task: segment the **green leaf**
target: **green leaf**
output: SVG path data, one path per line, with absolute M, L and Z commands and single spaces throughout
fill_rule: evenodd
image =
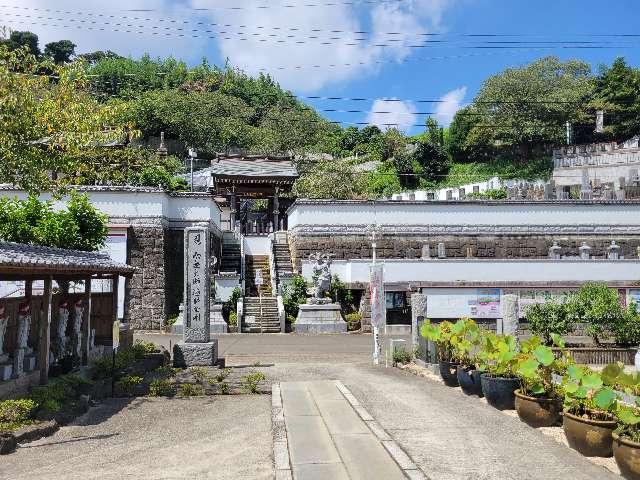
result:
M 536 383 L 532 385 L 530 389 L 533 394 L 536 395 L 541 395 L 545 393 L 545 389 L 542 383 Z
M 604 382 L 611 385 L 617 382 L 619 377 L 623 371 L 621 367 L 617 364 L 608 364 L 602 369 L 601 376 Z
M 558 348 L 563 348 L 565 347 L 565 343 L 563 339 L 562 340 L 562 336 L 556 333 L 551 333 L 550 335 L 555 346 L 560 347 Z
M 594 404 L 599 408 L 603 410 L 608 410 L 616 401 L 617 397 L 614 391 L 608 388 L 604 388 L 596 393 L 596 394 L 593 398 Z
M 580 381 L 583 377 L 584 374 L 582 369 L 579 366 L 575 365 L 570 365 L 567 369 L 567 374 L 569 378 L 576 381 Z
M 519 364 L 517 373 L 522 376 L 527 378 L 535 375 L 539 366 L 539 362 L 532 358 L 531 358 Z
M 603 385 L 602 379 L 599 374 L 595 373 L 584 376 L 582 379 L 582 384 L 586 389 L 590 389 L 595 390 L 600 389 Z
M 532 352 L 536 358 L 541 364 L 545 366 L 549 366 L 553 363 L 555 359 L 554 355 L 552 351 L 549 347 L 543 346 L 539 346 Z
M 623 423 L 629 425 L 637 425 L 640 421 L 640 416 L 636 415 L 631 408 L 622 407 L 618 410 L 617 414 L 617 418 Z
M 579 387 L 579 384 L 574 382 L 570 382 L 563 386 L 565 392 L 569 394 L 575 394 Z

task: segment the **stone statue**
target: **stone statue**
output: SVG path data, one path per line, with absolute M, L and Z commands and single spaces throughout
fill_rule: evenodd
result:
M 66 331 L 70 312 L 69 313 L 68 302 L 64 302 L 60 304 L 59 309 L 58 321 L 57 330 L 56 349 L 57 359 L 61 359 L 66 355 L 67 341 Z
M 315 304 L 331 303 L 331 299 L 326 297 L 326 293 L 329 292 L 331 285 L 331 272 L 330 268 L 331 260 L 331 256 L 327 254 L 316 253 L 309 256 L 310 261 L 316 262 L 313 268 L 313 286 L 310 291 L 311 297 L 308 303 Z
M 0 309 L 0 364 L 4 363 L 8 361 L 8 354 L 4 353 L 3 347 L 4 345 L 4 338 L 8 322 L 8 318 L 5 314 L 5 308 L 3 305 Z
M 29 350 L 28 344 L 28 340 L 30 331 L 31 321 L 31 316 L 29 308 L 26 304 L 20 308 L 18 323 L 18 331 L 16 348 L 19 349 Z
M 82 353 L 81 344 L 82 346 L 82 335 L 81 331 L 82 321 L 84 309 L 83 304 L 80 299 L 75 305 L 75 313 L 74 317 L 73 330 L 74 352 L 77 357 L 80 357 Z

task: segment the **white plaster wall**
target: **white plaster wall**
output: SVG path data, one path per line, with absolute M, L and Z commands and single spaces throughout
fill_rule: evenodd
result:
M 97 208 L 111 218 L 165 218 L 170 221 L 185 222 L 208 222 L 220 227 L 220 210 L 211 197 L 173 197 L 161 191 L 153 192 L 119 191 L 94 191 L 88 190 L 83 192 L 88 195 L 91 203 Z M 0 190 L 0 197 L 17 197 L 23 199 L 27 197 L 26 193 L 20 190 Z M 68 196 L 58 200 L 54 200 L 54 209 L 64 209 Z M 44 193 L 39 196 L 41 200 L 52 200 L 52 194 Z
M 214 280 L 216 292 L 216 299 L 224 302 L 228 301 L 231 297 L 232 293 L 235 288 L 240 286 L 240 275 L 231 276 L 225 275 L 226 276 L 215 275 Z
M 460 282 L 476 282 L 481 283 L 504 282 L 569 282 L 600 281 L 604 282 L 623 281 L 634 282 L 640 280 L 640 260 L 576 260 L 570 259 L 556 260 L 490 260 L 468 259 L 443 259 L 441 260 L 384 260 L 384 275 L 385 283 L 425 282 L 449 282 L 453 285 Z M 338 260 L 331 263 L 332 274 L 338 275 L 340 279 L 348 283 L 361 282 L 368 282 L 370 260 Z M 312 276 L 312 263 L 307 260 L 302 260 L 302 274 L 309 280 Z
M 271 246 L 271 241 L 269 236 L 244 236 L 244 251 L 245 255 L 252 255 L 267 256 L 270 254 Z
M 467 225 L 517 226 L 528 227 L 534 225 L 573 226 L 582 225 L 596 225 L 605 230 L 607 226 L 626 225 L 640 226 L 640 203 L 584 203 L 562 202 L 463 202 L 457 203 L 441 202 L 313 202 L 307 203 L 303 201 L 295 204 L 289 209 L 288 228 L 293 231 L 296 227 L 365 225 L 374 223 L 387 226 L 438 226 Z

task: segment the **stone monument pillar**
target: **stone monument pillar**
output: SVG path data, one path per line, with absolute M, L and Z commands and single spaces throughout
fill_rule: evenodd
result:
M 414 350 L 418 347 L 419 343 L 420 330 L 422 322 L 427 318 L 427 296 L 419 293 L 415 293 L 411 295 L 411 306 L 412 310 L 411 314 L 412 318 L 412 350 Z
M 503 333 L 501 334 L 516 336 L 517 334 L 519 323 L 519 314 L 518 295 L 508 294 L 501 297 L 502 327 L 498 329 L 498 333 Z
M 4 306 L 0 306 L 0 381 L 4 381 L 10 379 L 13 371 L 13 366 L 9 363 L 9 355 L 4 352 L 4 340 L 7 326 L 8 322 L 8 317 Z
M 580 258 L 584 260 L 589 260 L 591 257 L 591 247 L 585 242 L 583 242 L 581 246 L 582 247 L 579 247 L 580 254 Z
M 437 254 L 438 258 L 442 259 L 446 258 L 446 248 L 444 243 L 442 242 L 441 242 L 437 244 Z
M 550 259 L 555 260 L 560 260 L 561 258 L 561 248 L 558 244 L 557 241 L 554 241 L 552 246 L 549 248 L 549 252 L 548 255 Z
M 430 245 L 428 244 L 424 244 L 422 248 L 421 254 L 421 258 L 426 260 L 430 259 L 431 255 L 430 250 Z
M 210 333 L 228 333 L 228 326 L 224 319 L 223 314 L 223 305 L 219 303 L 215 303 L 212 298 L 210 309 Z
M 189 227 L 184 230 L 184 259 L 185 263 L 184 270 L 185 287 L 184 292 L 184 342 L 174 345 L 174 363 L 175 367 L 198 366 L 212 366 L 216 364 L 217 360 L 218 345 L 217 340 L 210 340 L 210 273 L 209 262 L 210 256 L 209 233 L 207 227 Z

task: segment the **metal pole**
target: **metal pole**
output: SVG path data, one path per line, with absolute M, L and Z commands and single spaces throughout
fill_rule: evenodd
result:
M 373 365 L 379 365 L 380 348 L 379 337 L 379 329 L 376 323 L 372 324 L 373 330 Z M 377 248 L 376 239 L 376 232 L 374 228 L 372 235 L 372 265 L 376 265 L 376 246 Z
M 190 167 L 191 185 L 191 192 L 195 191 L 194 190 L 194 180 L 193 161 L 193 156 L 190 156 Z

